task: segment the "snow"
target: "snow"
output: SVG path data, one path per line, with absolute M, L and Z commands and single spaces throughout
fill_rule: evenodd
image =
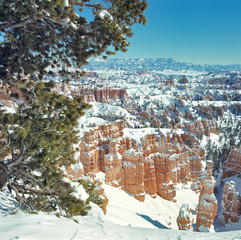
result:
M 74 182 L 67 178 L 63 178 L 63 182 L 64 181 L 68 183 L 70 183 L 71 187 L 75 190 L 74 191 L 71 195 L 77 198 L 78 199 L 80 199 L 85 202 L 89 197 L 89 194 L 87 193 L 86 192 L 83 186 L 84 185 L 79 184 L 78 182 Z
M 69 6 L 69 1 L 68 0 L 64 0 L 64 6 L 67 7 Z
M 135 139 L 138 143 L 141 143 L 141 139 L 147 135 L 150 134 L 158 134 L 157 130 L 154 128 L 139 128 L 135 129 L 131 128 L 124 128 L 123 133 L 124 133 L 124 137 L 127 137 L 131 139 Z
M 82 163 L 80 162 L 76 162 L 76 164 L 71 164 L 70 166 L 72 170 L 73 168 L 74 172 L 78 172 L 79 170 L 83 170 L 84 168 Z
M 237 176 L 233 176 L 228 178 L 222 179 L 221 180 L 222 172 L 223 171 L 220 171 L 217 177 L 216 184 L 216 189 L 217 189 L 215 194 L 218 201 L 218 211 L 217 216 L 214 220 L 214 222 L 213 224 L 216 232 L 223 232 L 223 233 L 227 231 L 236 231 L 241 229 L 241 217 L 237 223 L 231 223 L 225 224 L 225 221 L 222 215 L 221 214 L 221 204 L 223 192 L 223 187 L 224 189 L 225 182 L 235 182 L 235 186 L 236 192 L 240 194 L 241 192 L 241 178 Z
M 210 240 L 219 239 L 240 239 L 241 231 L 236 231 L 217 233 L 200 233 L 189 231 L 180 231 L 168 228 L 176 226 L 176 218 L 179 211 L 179 206 L 188 201 L 191 208 L 194 209 L 198 196 L 189 189 L 180 189 L 176 197 L 178 206 L 172 202 L 169 202 L 158 197 L 154 199 L 147 195 L 146 201 L 142 203 L 135 199 L 125 192 L 108 185 L 104 186 L 109 202 L 106 216 L 105 217 L 99 207 L 91 202 L 92 209 L 89 215 L 84 217 L 74 217 L 78 224 L 71 219 L 61 217 L 59 218 L 52 214 L 41 213 L 37 214 L 28 214 L 21 211 L 13 215 L 7 215 L 3 213 L 3 203 L 10 208 L 13 207 L 15 202 L 11 196 L 5 192 L 0 192 L 0 223 L 0 240 L 14 239 L 25 240 L 44 240 L 48 239 L 55 240 L 74 240 L 80 239 L 85 240 L 100 239 L 111 240 L 120 239 L 131 240 L 136 239 L 141 240 L 174 239 L 206 239 Z
M 108 18 L 111 20 L 113 20 L 113 18 L 111 14 L 105 10 L 101 10 L 99 14 L 98 15 L 101 19 Z
M 178 229 L 176 221 L 180 208 L 184 203 L 188 203 L 193 211 L 195 210 L 198 199 L 198 194 L 195 194 L 192 190 L 188 189 L 179 189 L 177 192 L 176 203 L 165 200 L 158 196 L 154 199 L 148 193 L 144 202 L 139 201 L 120 189 L 114 188 L 108 185 L 103 186 L 109 200 L 107 211 L 107 215 L 104 217 L 105 219 L 116 223 L 121 225 L 137 227 L 160 228 L 160 227 L 164 229 L 169 228 Z

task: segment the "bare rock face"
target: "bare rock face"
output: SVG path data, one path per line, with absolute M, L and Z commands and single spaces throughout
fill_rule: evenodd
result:
M 203 174 L 202 163 L 204 162 L 205 158 L 203 154 L 204 149 L 200 148 L 201 149 L 192 149 L 194 150 L 190 153 L 189 162 L 190 160 L 191 177 L 194 180 L 200 180 L 200 179 Z
M 235 187 L 235 182 L 231 181 L 230 182 L 226 182 L 224 186 L 222 202 L 221 203 L 221 211 L 226 223 L 231 222 L 237 222 L 239 221 L 239 217 L 241 213 L 240 210 L 241 204 L 239 200 L 238 195 L 236 192 Z
M 156 176 L 157 194 L 163 198 L 167 200 L 171 200 L 176 196 L 176 192 L 174 188 L 174 184 L 171 180 L 171 169 L 169 155 L 161 154 L 157 155 L 156 156 L 155 162 Z
M 204 130 L 204 135 L 210 136 L 210 132 L 211 133 L 219 134 L 220 132 L 220 128 L 218 126 L 217 122 L 205 120 L 202 120 L 202 122 Z
M 217 202 L 216 198 L 213 193 L 215 184 L 215 180 L 212 176 L 212 170 L 213 162 L 211 161 L 207 161 L 206 164 L 207 169 L 202 179 L 201 180 L 201 186 L 202 186 L 199 198 L 199 202 L 197 210 L 197 215 L 196 228 L 198 232 L 210 232 L 213 222 L 214 219 L 217 213 Z
M 193 120 L 193 114 L 192 116 L 191 112 L 187 111 L 185 114 L 185 117 L 189 120 Z
M 196 144 L 198 143 L 198 140 L 195 135 L 192 134 L 187 132 L 188 133 L 185 133 L 181 134 L 181 139 L 185 142 L 189 144 L 193 144 L 191 145 Z
M 239 148 L 233 148 L 230 152 L 226 161 L 224 162 L 223 167 L 223 173 L 222 178 L 225 178 L 230 177 L 235 175 L 240 174 L 241 170 L 241 147 Z
M 124 169 L 124 181 L 125 189 L 130 193 L 134 195 L 134 197 L 143 202 L 145 199 L 144 175 L 144 169 L 143 156 L 140 152 L 136 152 L 134 149 L 130 149 L 126 151 L 125 151 L 123 155 L 123 158 L 122 165 Z
M 151 197 L 156 198 L 157 189 L 156 182 L 155 164 L 154 160 L 150 157 L 151 158 L 146 158 L 146 160 L 144 162 L 144 180 L 145 192 L 149 194 Z
M 83 176 L 84 174 L 83 168 L 82 164 L 78 162 L 78 164 L 77 162 L 74 166 L 73 164 L 69 166 L 66 168 L 68 175 L 69 178 L 72 179 L 77 179 Z
M 181 84 L 185 84 L 189 82 L 187 78 L 186 79 L 185 77 L 180 79 L 177 81 Z
M 109 170 L 106 166 L 108 167 L 108 158 L 110 161 L 111 156 L 105 158 L 105 155 L 112 154 L 112 158 L 115 153 L 110 153 L 111 149 L 113 149 L 114 145 L 111 148 L 110 145 L 111 139 L 115 139 L 120 140 L 119 138 L 123 136 L 123 129 L 124 127 L 123 122 L 116 122 L 115 124 L 103 125 L 97 128 L 85 133 L 83 139 L 80 144 L 80 158 L 83 165 L 85 174 L 92 172 L 96 172 L 101 171 L 105 172 Z M 125 147 L 129 147 L 128 142 Z M 111 162 L 109 165 L 113 167 Z M 114 158 L 116 161 L 116 155 Z
M 190 133 L 195 134 L 197 133 L 202 134 L 209 136 L 210 136 L 210 132 L 211 133 L 219 134 L 220 132 L 220 128 L 219 128 L 217 123 L 216 122 L 204 119 L 200 121 L 194 121 L 185 123 L 185 127 Z
M 72 95 L 79 95 L 83 96 L 85 102 L 95 102 L 108 103 L 114 100 L 116 101 L 120 99 L 123 99 L 128 96 L 127 95 L 126 89 L 119 89 L 105 88 L 101 89 L 93 88 L 95 89 L 84 88 L 84 87 L 80 85 L 78 90 L 72 91 L 74 90 L 71 91 Z
M 124 125 L 121 121 L 116 123 L 97 127 L 89 132 L 85 132 L 80 147 L 80 160 L 83 165 L 84 174 L 95 173 L 101 171 L 105 173 L 106 177 L 106 182 L 116 187 L 120 187 L 126 190 L 139 200 L 144 201 L 146 192 L 154 198 L 158 195 L 167 200 L 173 201 L 176 194 L 175 185 L 178 183 L 184 183 L 191 180 L 196 181 L 203 175 L 202 164 L 205 153 L 204 149 L 197 146 L 191 148 L 184 144 L 181 136 L 177 134 L 167 135 L 160 134 L 160 138 L 155 134 L 150 134 L 141 139 L 141 145 L 128 138 L 123 137 L 123 131 Z M 201 188 L 199 183 L 199 189 Z
M 179 230 L 190 230 L 194 229 L 192 227 L 194 219 L 192 217 L 191 213 L 191 209 L 188 204 L 183 204 L 180 209 L 179 214 L 177 219 L 177 223 Z

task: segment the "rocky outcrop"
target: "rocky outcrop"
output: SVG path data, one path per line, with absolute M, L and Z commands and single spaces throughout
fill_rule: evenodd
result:
M 13 100 L 9 99 L 0 98 L 0 105 L 3 105 L 10 108 L 15 108 L 16 106 L 16 104 Z
M 167 200 L 172 200 L 176 195 L 176 191 L 174 187 L 174 183 L 177 179 L 171 175 L 172 175 L 171 163 L 169 155 L 161 154 L 157 155 L 156 153 L 155 165 L 156 173 L 156 177 L 157 193 L 158 195 Z M 172 181 L 172 177 L 173 177 L 174 182 Z
M 189 120 L 193 120 L 193 115 L 190 111 L 186 111 L 185 113 L 185 117 Z
M 241 170 L 241 147 L 239 148 L 233 148 L 230 152 L 227 159 L 223 164 L 223 169 L 222 178 L 225 178 L 240 174 Z
M 203 175 L 202 168 L 202 162 L 204 159 L 204 150 L 196 146 L 191 148 L 184 144 L 180 135 L 176 134 L 163 136 L 161 133 L 159 138 L 155 133 L 142 138 L 141 144 L 123 136 L 123 130 L 124 126 L 123 122 L 117 122 L 114 124 L 100 126 L 85 133 L 80 145 L 80 160 L 83 165 L 85 175 L 91 173 L 95 173 L 101 171 L 106 174 L 106 182 L 114 186 L 123 188 L 139 200 L 144 201 L 146 192 L 154 198 L 158 195 L 167 200 L 173 200 L 176 195 L 175 184 L 185 182 L 191 180 L 195 181 Z
M 127 94 L 126 89 L 121 89 L 103 88 L 99 89 L 95 88 L 91 89 L 87 88 L 85 88 L 80 85 L 79 89 L 72 90 L 71 93 L 73 95 L 79 95 L 83 96 L 84 100 L 87 102 L 92 102 L 96 101 L 97 102 L 108 103 L 112 101 L 113 100 L 117 101 L 121 99 L 123 99 L 127 97 Z
M 219 134 L 220 132 L 220 128 L 218 126 L 217 122 L 205 120 L 202 120 L 202 122 L 204 130 L 204 135 L 210 136 L 210 133 Z
M 185 127 L 190 133 L 197 134 L 197 133 L 207 135 L 205 136 L 210 136 L 210 133 L 219 134 L 220 132 L 220 128 L 219 128 L 217 123 L 213 121 L 202 119 L 204 120 L 198 121 L 188 122 L 184 124 Z
M 187 78 L 185 77 L 182 78 L 177 81 L 181 84 L 185 84 L 189 82 Z
M 206 106 L 198 104 L 198 106 L 194 108 L 200 113 L 198 114 L 200 114 L 204 116 L 209 120 L 212 120 L 219 116 L 223 116 L 225 108 L 226 107 L 213 106 L 215 105 Z M 208 100 L 213 101 L 214 99 L 210 96 L 210 98 L 207 99 L 207 96 L 209 96 L 208 94 L 206 97 L 205 95 L 205 99 Z
M 177 219 L 177 223 L 179 230 L 190 230 L 194 229 L 192 227 L 194 219 L 193 218 L 191 214 L 191 209 L 188 204 L 183 204 L 180 209 L 179 214 Z
M 240 210 L 241 205 L 239 199 L 238 195 L 235 189 L 235 182 L 231 181 L 230 182 L 226 182 L 224 186 L 222 202 L 221 203 L 221 212 L 226 222 L 226 223 L 231 222 L 237 222 L 239 221 L 239 217 L 241 213 Z
M 144 176 L 144 172 L 143 155 L 139 152 L 138 152 L 133 149 L 129 149 L 123 153 L 123 159 L 122 164 L 124 171 L 124 185 L 126 190 L 130 193 L 134 195 L 138 200 L 143 201 L 145 200 L 145 195 Z
M 16 108 L 17 106 L 16 100 L 14 100 L 14 98 L 23 101 L 24 99 L 22 92 L 19 89 L 7 86 L 4 86 L 0 84 L 0 105 L 4 105 L 10 108 Z
M 155 161 L 150 157 L 151 158 L 146 158 L 146 160 L 144 162 L 144 180 L 145 192 L 149 194 L 151 197 L 156 198 L 157 190 L 156 170 L 155 165 Z
M 215 197 L 213 192 L 214 192 L 215 181 L 213 177 L 212 176 L 212 170 L 213 162 L 211 161 L 206 161 L 206 165 L 207 169 L 204 174 L 203 178 L 201 178 L 201 190 L 199 198 L 199 202 L 197 210 L 196 230 L 199 232 L 210 232 L 212 227 L 213 221 L 217 213 L 217 202 L 216 197 Z
M 83 165 L 79 162 L 77 162 L 77 163 L 73 165 L 73 164 L 71 165 L 66 168 L 68 175 L 69 178 L 72 179 L 76 179 L 81 178 L 84 174 L 82 166 Z

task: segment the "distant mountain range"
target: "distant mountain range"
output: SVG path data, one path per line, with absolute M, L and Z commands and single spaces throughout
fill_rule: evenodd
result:
M 88 65 L 84 68 L 87 70 L 95 70 L 99 69 L 108 70 L 112 69 L 117 70 L 125 70 L 134 71 L 138 70 L 159 71 L 171 70 L 174 71 L 188 71 L 207 72 L 230 71 L 241 71 L 241 64 L 221 65 L 198 64 L 194 64 L 185 62 L 179 62 L 172 58 L 128 58 L 124 59 L 109 59 L 105 60 L 99 59 L 90 60 Z

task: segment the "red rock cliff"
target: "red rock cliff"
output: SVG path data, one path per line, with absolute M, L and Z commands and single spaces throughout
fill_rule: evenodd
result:
M 237 194 L 235 188 L 235 182 L 231 181 L 230 182 L 226 182 L 224 186 L 223 195 L 221 206 L 221 212 L 227 224 L 229 221 L 233 222 L 237 222 L 239 221 L 239 217 L 241 213 L 240 210 L 240 202 Z
M 106 182 L 110 184 L 124 188 L 138 199 L 144 201 L 146 192 L 155 198 L 157 194 L 167 200 L 173 200 L 176 194 L 175 184 L 185 182 L 191 180 L 197 181 L 202 175 L 202 162 L 204 159 L 204 150 L 196 146 L 191 148 L 183 144 L 181 137 L 175 133 L 173 136 L 159 137 L 153 133 L 143 138 L 140 145 L 128 138 L 123 138 L 123 131 L 124 125 L 121 121 L 114 124 L 100 126 L 90 131 L 85 133 L 80 145 L 80 160 L 83 165 L 85 174 L 103 171 L 106 175 Z
M 230 152 L 227 159 L 224 163 L 223 165 L 223 169 L 222 178 L 225 178 L 230 177 L 235 175 L 240 174 L 241 170 L 241 146 L 238 150 L 238 148 L 233 148 Z
M 85 101 L 87 102 L 94 101 L 98 102 L 107 103 L 111 102 L 111 100 L 115 100 L 116 101 L 120 99 L 123 99 L 128 96 L 127 95 L 126 89 L 114 89 L 110 88 L 96 89 L 98 88 L 91 89 L 83 88 L 80 86 L 78 90 L 71 91 L 72 95 L 79 95 L 83 96 Z

